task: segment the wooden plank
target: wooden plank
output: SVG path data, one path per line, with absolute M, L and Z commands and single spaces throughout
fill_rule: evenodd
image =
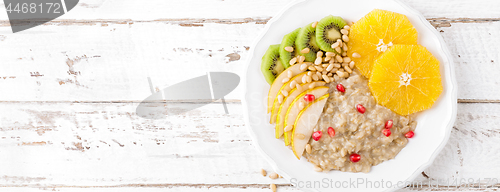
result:
M 233 103 L 228 105 L 230 114 L 226 115 L 220 104 L 209 104 L 184 115 L 170 117 L 159 120 L 145 120 L 134 115 L 136 103 L 34 103 L 0 103 L 3 112 L 0 121 L 0 163 L 0 186 L 46 186 L 57 185 L 83 187 L 88 186 L 108 186 L 133 184 L 162 185 L 177 184 L 181 185 L 194 184 L 220 185 L 233 184 L 268 184 L 272 182 L 279 184 L 288 184 L 284 179 L 272 180 L 261 176 L 259 172 L 261 168 L 271 171 L 270 167 L 254 148 L 248 135 L 241 113 L 241 104 Z M 416 181 L 462 178 L 500 178 L 500 148 L 497 144 L 500 140 L 500 128 L 491 125 L 500 124 L 500 104 L 494 103 L 484 104 L 459 104 L 457 120 L 448 143 L 435 161 Z
M 283 0 L 269 1 L 263 0 L 247 1 L 243 0 L 221 1 L 186 0 L 180 1 L 149 0 L 148 3 L 134 0 L 80 0 L 79 4 L 72 10 L 59 19 L 89 19 L 89 20 L 102 19 L 156 20 L 162 18 L 216 18 L 220 19 L 235 18 L 264 18 L 273 16 L 294 0 Z M 478 1 L 458 0 L 454 1 L 448 0 L 443 1 L 423 0 L 416 1 L 408 0 L 401 0 L 427 17 L 449 17 L 454 18 L 458 17 L 481 18 L 500 18 L 497 8 L 500 7 L 500 3 L 495 0 L 484 0 Z M 0 14 L 0 20 L 7 20 L 7 14 Z M 4 7 L 3 1 L 0 6 Z M 174 11 L 164 11 L 166 10 L 176 10 Z
M 0 34 L 0 58 L 3 62 L 0 72 L 0 89 L 5 91 L 0 96 L 0 101 L 96 101 L 139 102 L 151 94 L 147 78 L 151 77 L 154 89 L 159 90 L 170 85 L 198 76 L 204 75 L 210 71 L 224 71 L 243 74 L 251 45 L 264 26 L 253 23 L 234 25 L 206 24 L 202 27 L 185 27 L 157 22 L 144 22 L 146 23 L 74 25 L 49 25 L 37 28 L 30 32 L 37 35 Z M 455 61 L 457 82 L 460 88 L 458 98 L 465 102 L 500 101 L 500 90 L 490 88 L 499 85 L 500 67 L 499 45 L 500 21 L 491 23 L 454 23 L 450 26 L 437 28 L 447 43 Z M 244 87 L 239 86 L 225 99 L 239 99 Z M 10 30 L 5 26 L 0 28 L 0 32 Z

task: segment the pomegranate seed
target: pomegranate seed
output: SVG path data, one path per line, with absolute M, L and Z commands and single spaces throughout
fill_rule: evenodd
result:
M 359 112 L 363 114 L 365 113 L 365 109 L 363 105 L 359 104 L 357 105 L 356 106 L 356 107 L 358 111 Z
M 385 124 L 385 128 L 388 129 L 392 128 L 393 124 L 393 120 L 388 120 Z
M 304 96 L 304 100 L 307 102 L 311 102 L 315 100 L 315 96 L 312 94 L 307 94 Z
M 414 132 L 412 131 L 410 131 L 406 133 L 405 136 L 407 138 L 412 138 L 414 136 Z
M 328 134 L 332 137 L 336 136 L 335 135 L 335 130 L 331 127 L 329 127 L 328 130 Z
M 322 136 L 322 131 L 317 131 L 312 134 L 312 138 L 316 141 L 318 141 Z
M 345 91 L 345 89 L 343 85 L 342 84 L 338 84 L 336 87 L 338 91 L 344 93 Z
M 390 129 L 383 129 L 382 132 L 386 137 L 388 137 L 392 134 L 391 133 Z
M 350 155 L 350 160 L 353 162 L 358 162 L 361 158 L 361 156 L 357 154 L 354 153 Z

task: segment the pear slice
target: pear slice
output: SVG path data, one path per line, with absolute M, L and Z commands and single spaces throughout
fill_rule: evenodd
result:
M 274 81 L 271 86 L 269 90 L 268 96 L 267 111 L 269 113 L 271 112 L 274 101 L 284 83 L 283 84 L 283 79 L 288 78 L 288 71 L 292 71 L 292 77 L 297 75 L 305 71 L 307 69 L 301 70 L 300 71 L 300 66 L 303 64 L 296 64 L 291 66 L 284 71 L 280 74 L 278 76 Z M 307 62 L 306 63 L 302 63 L 305 64 L 310 65 L 313 63 Z
M 284 83 L 276 95 L 283 94 L 281 93 L 283 90 L 289 93 L 292 89 L 290 86 L 291 82 L 295 80 L 297 83 L 301 83 L 302 81 L 302 77 L 308 74 L 306 73 L 308 72 L 304 72 L 292 77 L 288 82 Z M 272 108 L 271 112 L 270 123 L 271 124 L 275 123 L 276 121 L 278 110 L 280 106 L 280 104 L 278 100 L 278 97 L 275 97 Z M 284 97 L 283 100 L 284 101 L 286 97 Z
M 315 81 L 315 82 L 299 84 L 302 88 L 303 89 L 299 91 L 295 88 L 293 89 L 289 92 L 289 96 L 285 98 L 283 102 L 281 104 L 278 111 L 276 121 L 276 126 L 275 130 L 276 134 L 276 138 L 278 139 L 283 135 L 284 131 L 284 121 L 286 113 L 290 105 L 297 96 L 303 92 L 308 90 L 310 84 L 315 84 L 315 87 L 323 86 L 327 83 L 323 81 Z M 287 144 L 289 140 L 285 140 L 285 145 L 289 145 Z
M 299 107 L 299 103 L 301 102 L 305 102 L 303 98 L 307 94 L 312 94 L 317 98 L 324 95 L 328 92 L 329 87 L 327 86 L 320 86 L 303 92 L 296 97 L 292 102 L 287 110 L 285 117 L 283 126 L 284 128 L 288 126 L 289 125 L 293 126 L 296 119 L 301 110 Z M 289 142 L 285 142 L 285 145 L 291 141 L 291 131 L 287 131 L 289 132 L 285 132 L 285 137 L 288 141 Z M 307 105 L 307 103 L 304 104 Z
M 295 155 L 299 160 L 303 153 L 305 148 L 311 137 L 313 130 L 317 123 L 322 113 L 327 100 L 328 100 L 329 94 L 326 94 L 307 105 L 299 114 L 297 118 L 294 123 L 294 127 L 292 131 L 292 142 L 291 140 L 292 149 Z M 304 137 L 302 139 L 299 135 Z

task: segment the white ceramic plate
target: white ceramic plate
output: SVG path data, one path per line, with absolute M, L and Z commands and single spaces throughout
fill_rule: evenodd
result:
M 457 101 L 457 93 L 452 58 L 443 40 L 439 34 L 421 14 L 404 4 L 396 0 L 303 0 L 292 3 L 269 22 L 264 31 L 251 49 L 251 55 L 247 68 L 246 75 L 243 79 L 245 90 L 243 102 L 246 122 L 255 145 L 278 173 L 297 187 L 307 191 L 331 191 L 335 189 L 343 191 L 392 191 L 405 186 L 404 181 L 411 181 L 427 167 L 429 166 L 447 142 L 451 128 L 456 117 Z M 351 173 L 336 171 L 331 171 L 327 173 L 321 173 L 313 171 L 313 165 L 304 158 L 297 160 L 290 149 L 284 146 L 283 140 L 274 139 L 274 126 L 268 123 L 269 116 L 266 112 L 266 100 L 269 87 L 260 71 L 261 58 L 270 44 L 279 44 L 283 36 L 295 29 L 322 18 L 328 15 L 335 15 L 343 17 L 347 22 L 356 21 L 375 8 L 398 12 L 406 15 L 419 33 L 418 42 L 429 50 L 440 61 L 444 90 L 441 96 L 432 108 L 421 113 L 417 117 L 418 125 L 415 132 L 415 137 L 411 139 L 406 147 L 393 159 L 374 166 L 369 173 Z M 366 184 L 371 181 L 373 186 Z M 308 183 L 317 185 L 307 186 Z

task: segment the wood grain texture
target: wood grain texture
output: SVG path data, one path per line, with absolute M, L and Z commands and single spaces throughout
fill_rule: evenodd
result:
M 20 34 L 1 34 L 0 49 L 0 58 L 6 66 L 0 71 L 0 89 L 7 90 L 0 97 L 0 101 L 130 101 L 139 102 L 151 94 L 147 78 L 151 78 L 155 89 L 159 90 L 179 82 L 198 76 L 204 75 L 209 71 L 223 71 L 243 74 L 250 47 L 253 41 L 262 30 L 264 25 L 246 23 L 234 25 L 206 24 L 202 27 L 186 27 L 158 22 L 148 22 L 144 23 L 124 24 L 115 23 L 104 25 L 47 25 L 33 30 L 38 35 Z M 438 27 L 454 58 L 457 80 L 460 87 L 458 98 L 465 101 L 489 101 L 494 102 L 500 100 L 500 89 L 490 89 L 498 86 L 500 73 L 499 39 L 500 21 L 489 23 L 454 23 L 449 27 Z M 225 99 L 239 99 L 243 88 L 239 86 Z M 11 30 L 6 25 L 1 30 Z M 62 30 L 66 33 L 58 32 Z
M 2 115 L 0 144 L 3 154 L 0 158 L 1 165 L 0 170 L 0 186 L 57 187 L 73 186 L 77 187 L 94 186 L 109 186 L 135 184 L 156 185 L 174 185 L 204 184 L 217 186 L 223 188 L 240 188 L 231 185 L 268 184 L 272 182 L 285 185 L 289 183 L 282 179 L 274 180 L 260 176 L 261 167 L 271 172 L 270 168 L 253 147 L 244 124 L 242 115 L 237 112 L 241 110 L 241 104 L 236 103 L 227 105 L 231 114 L 225 115 L 221 106 L 217 104 L 210 104 L 180 116 L 175 116 L 155 121 L 142 119 L 134 115 L 135 104 L 123 103 L 43 103 L 35 102 L 30 104 L 8 103 L 0 103 L 0 107 L 10 113 Z M 457 120 L 448 143 L 432 165 L 415 181 L 422 181 L 453 178 L 500 178 L 500 160 L 498 142 L 500 142 L 500 128 L 489 126 L 500 123 L 500 104 L 459 104 Z

